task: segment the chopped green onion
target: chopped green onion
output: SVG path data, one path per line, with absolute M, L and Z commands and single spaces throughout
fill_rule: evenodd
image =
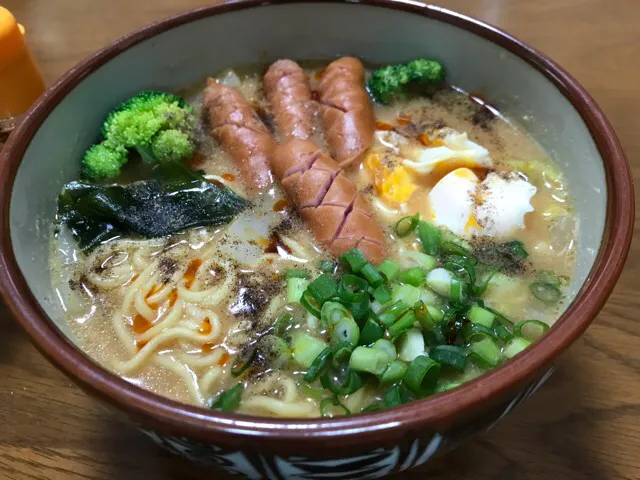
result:
M 462 333 L 464 340 L 468 342 L 477 341 L 487 337 L 490 338 L 497 339 L 501 338 L 495 333 L 495 330 L 478 323 L 467 323 L 462 329 Z
M 472 255 L 468 249 L 457 243 L 449 241 L 446 241 L 441 244 L 441 248 L 444 253 L 448 255 L 456 255 L 460 256 L 465 257 L 471 261 L 475 266 L 477 259 Z
M 436 255 L 439 253 L 441 242 L 441 232 L 439 228 L 432 224 L 422 221 L 417 224 L 417 233 L 424 251 L 430 255 Z
M 399 338 L 397 343 L 398 353 L 398 358 L 406 362 L 410 362 L 420 355 L 424 354 L 425 346 L 424 336 L 420 330 L 412 328 Z
M 420 267 L 427 271 L 429 271 L 437 267 L 438 261 L 435 257 L 418 251 L 410 250 L 406 250 L 399 255 L 400 259 L 399 263 L 402 268 Z
M 495 267 L 490 267 L 490 270 L 480 284 L 477 283 L 472 286 L 473 294 L 478 297 L 483 295 L 486 291 L 491 281 L 495 274 L 499 273 L 499 268 L 494 266 Z
M 391 361 L 387 352 L 385 351 L 368 347 L 358 346 L 353 352 L 349 361 L 349 365 L 353 370 L 370 373 L 376 375 L 381 375 L 386 369 Z
M 436 388 L 436 392 L 439 393 L 448 391 L 453 389 L 461 385 L 461 383 L 459 382 L 449 382 L 451 383 L 447 383 L 440 385 Z
M 369 296 L 368 289 L 369 285 L 367 281 L 364 279 L 351 274 L 345 274 L 342 278 L 338 286 L 337 292 L 341 300 L 352 303 L 359 302 L 364 298 Z
M 541 321 L 537 320 L 525 320 L 515 324 L 513 334 L 517 337 L 521 337 L 533 342 L 539 340 L 549 329 L 549 325 Z M 534 330 L 538 331 L 532 335 L 531 326 L 534 326 Z M 523 328 L 527 331 L 529 331 L 529 334 L 523 333 Z
M 414 267 L 400 272 L 397 276 L 397 280 L 404 284 L 412 285 L 417 287 L 421 285 L 425 282 L 426 278 L 426 272 L 422 268 L 418 267 Z
M 535 282 L 529 287 L 532 294 L 538 299 L 546 303 L 550 304 L 557 303 L 560 299 L 562 294 L 561 293 L 557 286 L 546 283 Z
M 306 279 L 297 277 L 287 278 L 287 301 L 290 303 L 296 303 L 300 302 L 302 296 L 305 291 L 309 285 L 310 282 Z
M 321 374 L 320 379 L 322 386 L 337 395 L 349 395 L 360 389 L 364 384 L 364 380 L 361 374 L 347 366 L 336 369 L 327 369 Z
M 364 277 L 371 286 L 375 288 L 383 284 L 384 283 L 384 279 L 375 267 L 372 264 L 368 263 L 360 270 L 359 274 Z
M 444 316 L 444 313 L 440 308 L 427 304 L 427 309 L 429 313 L 437 323 L 441 322 Z
M 415 358 L 409 365 L 403 378 L 403 382 L 409 390 L 419 396 L 425 396 L 433 391 L 436 385 L 440 375 L 440 364 L 426 356 L 422 355 Z
M 321 417 L 332 417 L 333 415 L 329 412 L 329 408 L 332 406 L 340 407 L 344 412 L 345 414 L 350 415 L 351 411 L 344 405 L 340 402 L 336 395 L 323 399 L 320 403 L 320 411 Z
M 293 318 L 290 313 L 284 313 L 277 318 L 272 325 L 272 329 L 275 335 L 282 337 L 286 331 L 292 326 Z
M 450 297 L 451 282 L 454 277 L 450 271 L 443 268 L 436 268 L 428 273 L 426 278 L 426 282 L 429 288 L 430 288 L 435 292 L 440 295 L 446 297 Z
M 433 306 L 441 304 L 441 297 L 434 292 L 428 287 L 424 286 L 420 290 L 419 300 L 428 305 L 432 305 Z
M 350 317 L 343 317 L 337 324 L 333 326 L 331 333 L 331 343 L 334 344 L 347 343 L 351 345 L 357 345 L 360 337 L 360 330 L 354 319 Z
M 436 326 L 437 322 L 433 317 L 430 312 L 427 306 L 423 301 L 420 300 L 412 307 L 418 321 L 423 329 L 426 331 L 430 330 Z
M 333 356 L 331 364 L 333 368 L 339 369 L 343 366 L 348 363 L 349 358 L 354 350 L 354 345 L 344 343 L 333 346 Z
M 398 406 L 403 404 L 402 398 L 400 392 L 400 385 L 395 385 L 384 394 L 384 405 L 389 408 Z
M 331 359 L 333 352 L 333 348 L 328 347 L 323 350 L 316 357 L 313 361 L 311 365 L 308 369 L 303 378 L 306 382 L 311 383 L 316 380 L 328 364 Z
M 382 338 L 384 334 L 384 330 L 377 321 L 370 317 L 365 323 L 360 334 L 359 345 L 370 345 Z
M 501 351 L 497 344 L 491 338 L 485 338 L 477 342 L 472 343 L 469 348 L 485 362 L 492 367 L 496 366 L 500 363 L 501 357 Z
M 317 300 L 313 296 L 307 288 L 303 293 L 300 299 L 300 304 L 311 314 L 317 318 L 320 318 L 321 314 L 320 310 L 321 306 Z
M 386 281 L 391 281 L 395 276 L 398 272 L 400 268 L 397 263 L 387 259 L 384 259 L 378 266 L 378 271 L 388 280 Z
M 336 265 L 334 262 L 327 260 L 321 260 L 319 264 L 319 269 L 322 271 L 326 273 L 332 274 L 334 273 L 336 269 Z
M 404 217 L 398 221 L 395 227 L 395 231 L 398 237 L 402 238 L 405 237 L 414 231 L 419 222 L 420 215 L 417 212 L 415 215 L 411 216 Z
M 407 312 L 394 323 L 388 327 L 388 331 L 392 338 L 396 338 L 410 329 L 416 321 L 416 316 L 412 310 L 408 310 Z
M 298 336 L 292 341 L 292 350 L 293 358 L 301 365 L 306 368 L 310 368 L 316 358 L 327 346 L 325 342 L 309 335 L 305 333 Z
M 465 371 L 466 363 L 466 355 L 463 347 L 448 345 L 439 345 L 430 349 L 429 353 L 429 357 L 442 365 L 450 367 L 461 372 Z
M 239 355 L 232 366 L 230 372 L 232 376 L 237 377 L 241 376 L 251 365 L 255 358 L 257 352 L 256 348 L 252 348 L 252 349 L 245 353 L 241 356 Z
M 450 285 L 450 300 L 453 305 L 461 305 L 465 304 L 467 299 L 466 286 L 467 284 L 463 282 L 457 278 L 452 278 Z
M 239 384 L 226 391 L 223 391 L 212 403 L 210 408 L 213 409 L 220 410 L 224 412 L 231 412 L 237 409 L 240 401 L 241 396 L 244 390 L 244 386 L 241 384 Z
M 514 322 L 498 311 L 492 308 L 488 307 L 485 306 L 484 308 L 494 314 L 499 322 L 505 326 L 511 328 L 513 327 Z
M 358 273 L 360 272 L 361 268 L 365 266 L 368 262 L 364 254 L 357 248 L 353 248 L 339 256 L 339 262 L 347 272 Z
M 549 270 L 543 270 L 537 273 L 536 278 L 538 282 L 556 286 L 558 287 L 561 285 L 561 281 L 559 277 L 553 271 Z
M 403 377 L 407 369 L 407 365 L 403 362 L 398 360 L 393 360 L 395 361 L 391 362 L 382 375 L 377 375 L 381 386 L 388 386 L 400 381 Z
M 386 285 L 380 285 L 372 292 L 372 296 L 373 296 L 375 300 L 381 304 L 385 304 L 391 300 L 391 292 Z
M 408 310 L 407 304 L 403 300 L 399 300 L 394 303 L 388 307 L 379 315 L 379 319 L 386 327 L 390 327 L 398 318 Z
M 367 293 L 360 301 L 356 302 L 348 302 L 341 300 L 342 303 L 350 310 L 352 314 L 354 319 L 359 322 L 364 321 L 369 315 L 371 311 L 370 306 L 370 298 Z
M 395 360 L 397 356 L 396 348 L 392 342 L 388 340 L 384 339 L 378 339 L 371 348 L 383 351 L 389 356 L 390 361 Z
M 285 275 L 287 279 L 294 278 L 301 278 L 306 279 L 309 277 L 309 273 L 307 271 L 298 269 L 288 269 L 285 271 Z
M 426 346 L 432 347 L 438 345 L 446 343 L 446 338 L 442 330 L 442 326 L 437 326 L 429 331 L 428 331 L 423 335 Z
M 322 307 L 321 312 L 320 319 L 323 325 L 330 329 L 339 323 L 342 319 L 347 318 L 353 318 L 351 312 L 344 306 L 341 303 L 330 301 L 324 303 Z
M 493 328 L 493 332 L 495 337 L 499 338 L 503 342 L 509 341 L 513 336 L 509 329 L 506 326 L 499 322 L 496 322 Z
M 467 314 L 468 319 L 472 322 L 483 326 L 487 328 L 491 328 L 495 320 L 496 316 L 491 312 L 483 308 L 476 306 L 472 306 Z
M 404 284 L 400 285 L 393 285 L 392 292 L 392 296 L 391 301 L 394 303 L 401 301 L 408 305 L 413 305 L 419 300 L 421 292 L 419 288 L 408 284 Z
M 444 268 L 456 274 L 460 278 L 469 283 L 475 284 L 476 278 L 476 273 L 474 265 L 465 257 L 455 255 L 446 256 L 444 263 Z
M 326 395 L 326 391 L 321 388 L 315 388 L 309 385 L 305 382 L 299 382 L 297 386 L 303 391 L 306 396 L 316 399 L 320 399 Z
M 338 286 L 336 280 L 330 275 L 325 273 L 317 277 L 314 281 L 310 283 L 307 289 L 316 300 L 320 306 L 325 302 L 334 297 L 335 297 L 338 292 Z
M 506 345 L 503 351 L 504 356 L 509 359 L 513 358 L 515 356 L 524 350 L 531 345 L 531 342 L 526 339 L 522 337 L 516 337 Z

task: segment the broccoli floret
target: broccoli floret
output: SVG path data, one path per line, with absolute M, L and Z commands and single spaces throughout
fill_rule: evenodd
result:
M 178 96 L 158 91 L 144 91 L 127 100 L 109 114 L 103 124 L 102 131 L 104 142 L 91 148 L 85 155 L 84 165 L 86 174 L 93 178 L 114 178 L 119 172 L 119 167 L 127 162 L 127 149 L 135 149 L 139 152 L 144 152 L 143 156 L 147 161 L 149 151 L 155 157 L 151 160 L 163 161 L 180 160 L 192 156 L 195 151 L 194 133 L 195 119 L 193 108 Z M 95 169 L 88 166 L 94 163 L 109 165 L 109 168 Z M 116 152 L 125 160 L 116 162 Z M 103 158 L 104 160 L 94 160 L 90 162 L 86 159 Z M 100 147 L 106 143 L 107 147 Z
M 195 152 L 195 146 L 190 137 L 183 132 L 175 129 L 170 129 L 158 133 L 152 141 L 151 150 L 153 157 L 160 162 L 166 162 L 178 158 L 183 158 L 192 157 Z
M 373 71 L 367 83 L 368 90 L 374 99 L 378 102 L 385 104 L 389 103 L 394 97 L 403 96 L 406 92 L 408 86 L 412 84 L 425 85 L 432 85 L 442 83 L 445 79 L 446 73 L 443 66 L 436 61 L 423 59 L 419 59 L 405 64 L 392 65 L 380 68 Z
M 102 142 L 102 143 L 94 145 L 85 153 L 82 164 L 84 173 L 91 178 L 98 180 L 115 178 L 120 172 L 121 167 L 127 162 L 127 152 L 124 147 L 117 145 L 113 145 L 108 142 Z

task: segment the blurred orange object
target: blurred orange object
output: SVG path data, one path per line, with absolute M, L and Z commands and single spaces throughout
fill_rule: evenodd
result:
M 45 89 L 44 81 L 25 42 L 24 35 L 24 28 L 18 24 L 14 16 L 6 9 L 0 6 L 0 132 L 11 129 L 18 117 L 25 113 L 32 104 Z

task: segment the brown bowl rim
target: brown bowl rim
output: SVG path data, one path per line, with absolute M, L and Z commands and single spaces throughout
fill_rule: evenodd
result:
M 249 446 L 252 439 L 269 439 L 258 447 L 264 451 L 308 452 L 321 445 L 333 451 L 348 447 L 365 450 L 416 431 L 437 431 L 468 417 L 474 410 L 498 401 L 514 388 L 543 373 L 555 358 L 583 333 L 605 303 L 621 273 L 631 242 L 634 217 L 634 191 L 629 167 L 620 143 L 610 123 L 593 99 L 575 79 L 548 57 L 496 27 L 440 7 L 407 1 L 375 0 L 326 0 L 313 3 L 347 3 L 401 10 L 453 25 L 490 41 L 518 56 L 544 75 L 569 100 L 585 122 L 603 159 L 607 182 L 607 213 L 605 229 L 599 253 L 592 269 L 571 305 L 543 340 L 503 366 L 455 390 L 385 411 L 332 419 L 278 419 L 222 413 L 182 404 L 154 394 L 125 381 L 94 363 L 65 337 L 43 311 L 32 294 L 17 264 L 11 245 L 9 218 L 10 199 L 14 180 L 23 155 L 37 130 L 51 112 L 73 88 L 99 67 L 129 48 L 164 31 L 202 18 L 266 5 L 303 3 L 304 0 L 267 1 L 249 0 L 243 2 L 209 6 L 185 12 L 152 24 L 120 38 L 71 69 L 43 94 L 11 137 L 0 155 L 0 225 L 2 232 L 0 247 L 0 290 L 11 312 L 18 320 L 38 349 L 54 364 L 83 388 L 110 404 L 126 412 L 138 422 L 180 436 L 187 436 L 220 445 Z M 320 443 L 329 437 L 332 442 Z

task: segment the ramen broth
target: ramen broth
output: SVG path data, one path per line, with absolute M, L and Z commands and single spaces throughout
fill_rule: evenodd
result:
M 178 401 L 206 407 L 221 393 L 242 381 L 244 389 L 237 412 L 276 417 L 319 417 L 321 403 L 328 395 L 317 382 L 310 384 L 302 379 L 306 370 L 294 361 L 278 362 L 257 358 L 239 378 L 230 371 L 280 315 L 288 311 L 294 320 L 287 333 L 288 339 L 303 333 L 320 336 L 324 327 L 298 303 L 287 303 L 287 270 L 304 270 L 312 280 L 322 272 L 317 268 L 322 260 L 335 261 L 315 240 L 276 183 L 227 226 L 193 228 L 182 233 L 154 239 L 116 238 L 86 254 L 77 248 L 65 227 L 59 227 L 52 243 L 51 265 L 52 279 L 69 324 L 84 351 L 99 364 L 142 388 Z M 469 140 L 487 149 L 493 162 L 492 170 L 503 176 L 516 175 L 537 188 L 530 204 L 534 210 L 525 214 L 525 227 L 504 240 L 520 240 L 529 256 L 517 268 L 508 266 L 490 280 L 483 302 L 514 320 L 535 319 L 550 325 L 559 317 L 561 301 L 550 305 L 532 295 L 530 285 L 542 271 L 552 270 L 564 284 L 571 278 L 574 264 L 576 222 L 564 177 L 549 155 L 514 122 L 477 98 L 452 87 L 444 87 L 422 97 L 375 107 L 377 125 L 374 145 L 362 164 L 346 172 L 368 199 L 389 241 L 388 258 L 402 262 L 405 252 L 421 249 L 415 234 L 399 239 L 394 227 L 401 218 L 418 213 L 428 220 L 430 212 L 428 194 L 444 175 L 410 176 L 413 190 L 406 201 L 396 202 L 389 200 L 403 185 L 387 186 L 375 163 L 386 164 L 401 154 L 395 140 L 407 138 L 424 146 L 438 142 L 437 131 L 467 132 Z M 242 196 L 246 193 L 234 164 L 201 125 L 199 135 L 199 152 L 189 166 L 202 171 L 210 181 L 223 183 Z M 260 115 L 270 125 L 270 110 L 261 86 L 262 69 L 223 72 L 217 77 L 240 90 L 257 108 Z M 371 378 L 363 388 L 339 400 L 352 414 L 383 400 L 384 390 Z M 483 368 L 469 367 L 462 373 L 444 369 L 442 376 L 454 386 L 483 373 Z M 183 92 L 185 97 L 200 113 L 202 84 Z M 468 238 L 470 248 L 482 252 L 492 247 L 490 239 Z M 315 91 L 322 68 L 314 64 L 306 69 Z M 313 140 L 325 145 L 320 128 Z M 332 406 L 324 414 L 338 414 L 343 410 Z M 488 173 L 480 169 L 472 169 L 482 180 Z M 435 131 L 435 140 L 424 135 Z

